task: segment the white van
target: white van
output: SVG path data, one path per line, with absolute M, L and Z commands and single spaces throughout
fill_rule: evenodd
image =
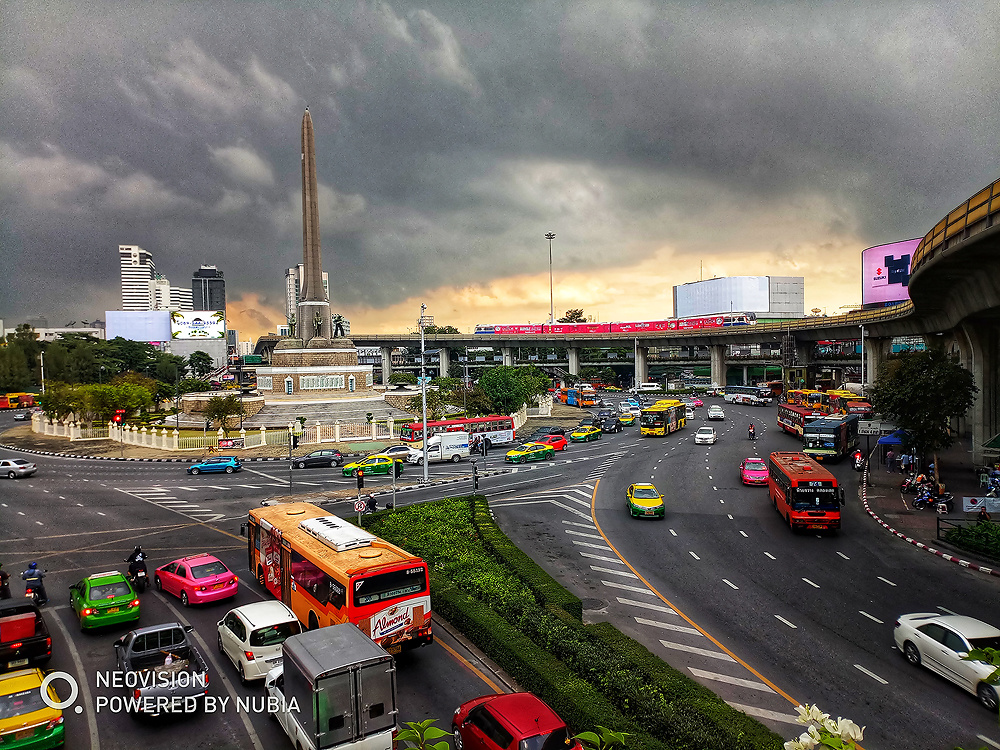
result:
M 427 441 L 427 463 L 447 461 L 457 462 L 470 456 L 470 434 L 465 432 L 444 432 L 431 436 Z M 408 463 L 422 465 L 424 460 L 424 448 L 411 448 L 406 458 Z
M 645 382 L 639 384 L 636 390 L 639 392 L 646 391 L 660 391 L 665 390 L 661 384 L 654 382 Z

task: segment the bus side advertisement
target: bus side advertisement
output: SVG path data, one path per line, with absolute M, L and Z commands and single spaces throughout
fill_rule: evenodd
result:
M 801 530 L 816 531 L 838 531 L 841 526 L 841 507 L 844 502 L 843 488 L 839 487 L 834 476 L 814 460 L 802 453 L 776 452 L 770 455 L 768 464 L 769 472 L 768 486 L 770 498 L 775 508 L 793 532 Z

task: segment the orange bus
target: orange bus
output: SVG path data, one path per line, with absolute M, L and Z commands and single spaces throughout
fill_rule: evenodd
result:
M 768 487 L 771 500 L 776 510 L 789 525 L 793 532 L 799 530 L 839 530 L 841 525 L 841 507 L 844 502 L 844 493 L 831 473 L 814 460 L 802 453 L 776 452 L 770 455 Z
M 312 504 L 297 502 L 250 509 L 247 528 L 249 568 L 256 576 L 259 583 L 293 610 L 302 624 L 310 629 L 346 622 L 351 622 L 391 653 L 432 643 L 431 617 L 432 613 L 426 561 Z

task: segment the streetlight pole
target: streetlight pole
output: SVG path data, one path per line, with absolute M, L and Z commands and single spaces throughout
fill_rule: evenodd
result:
M 864 326 L 862 323 L 859 327 L 861 331 L 861 396 L 864 397 L 865 387 L 865 372 L 866 366 L 864 344 L 864 339 L 865 333 Z
M 423 456 L 422 466 L 423 470 L 423 479 L 426 484 L 428 479 L 427 442 L 428 442 L 427 427 L 426 384 L 424 365 L 425 363 L 425 322 L 426 318 L 425 314 L 426 308 L 426 304 L 421 304 L 421 314 L 418 322 L 421 336 L 421 351 L 420 374 L 422 405 L 422 432 L 423 442 L 422 446 Z
M 549 243 L 549 259 L 550 281 L 550 319 L 549 324 L 554 326 L 554 304 L 553 281 L 552 254 L 552 240 L 554 240 L 556 235 L 552 232 L 549 232 L 544 235 Z
M 43 396 L 45 393 L 45 382 L 44 359 L 44 350 L 41 350 L 40 353 L 41 381 L 41 392 Z

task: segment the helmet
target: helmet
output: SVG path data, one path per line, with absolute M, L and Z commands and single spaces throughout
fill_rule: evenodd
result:
M 136 553 L 141 552 L 141 547 L 138 545 L 136 545 L 134 549 L 135 554 Z
M 29 565 L 29 569 L 36 569 L 37 567 L 37 562 L 31 562 Z

